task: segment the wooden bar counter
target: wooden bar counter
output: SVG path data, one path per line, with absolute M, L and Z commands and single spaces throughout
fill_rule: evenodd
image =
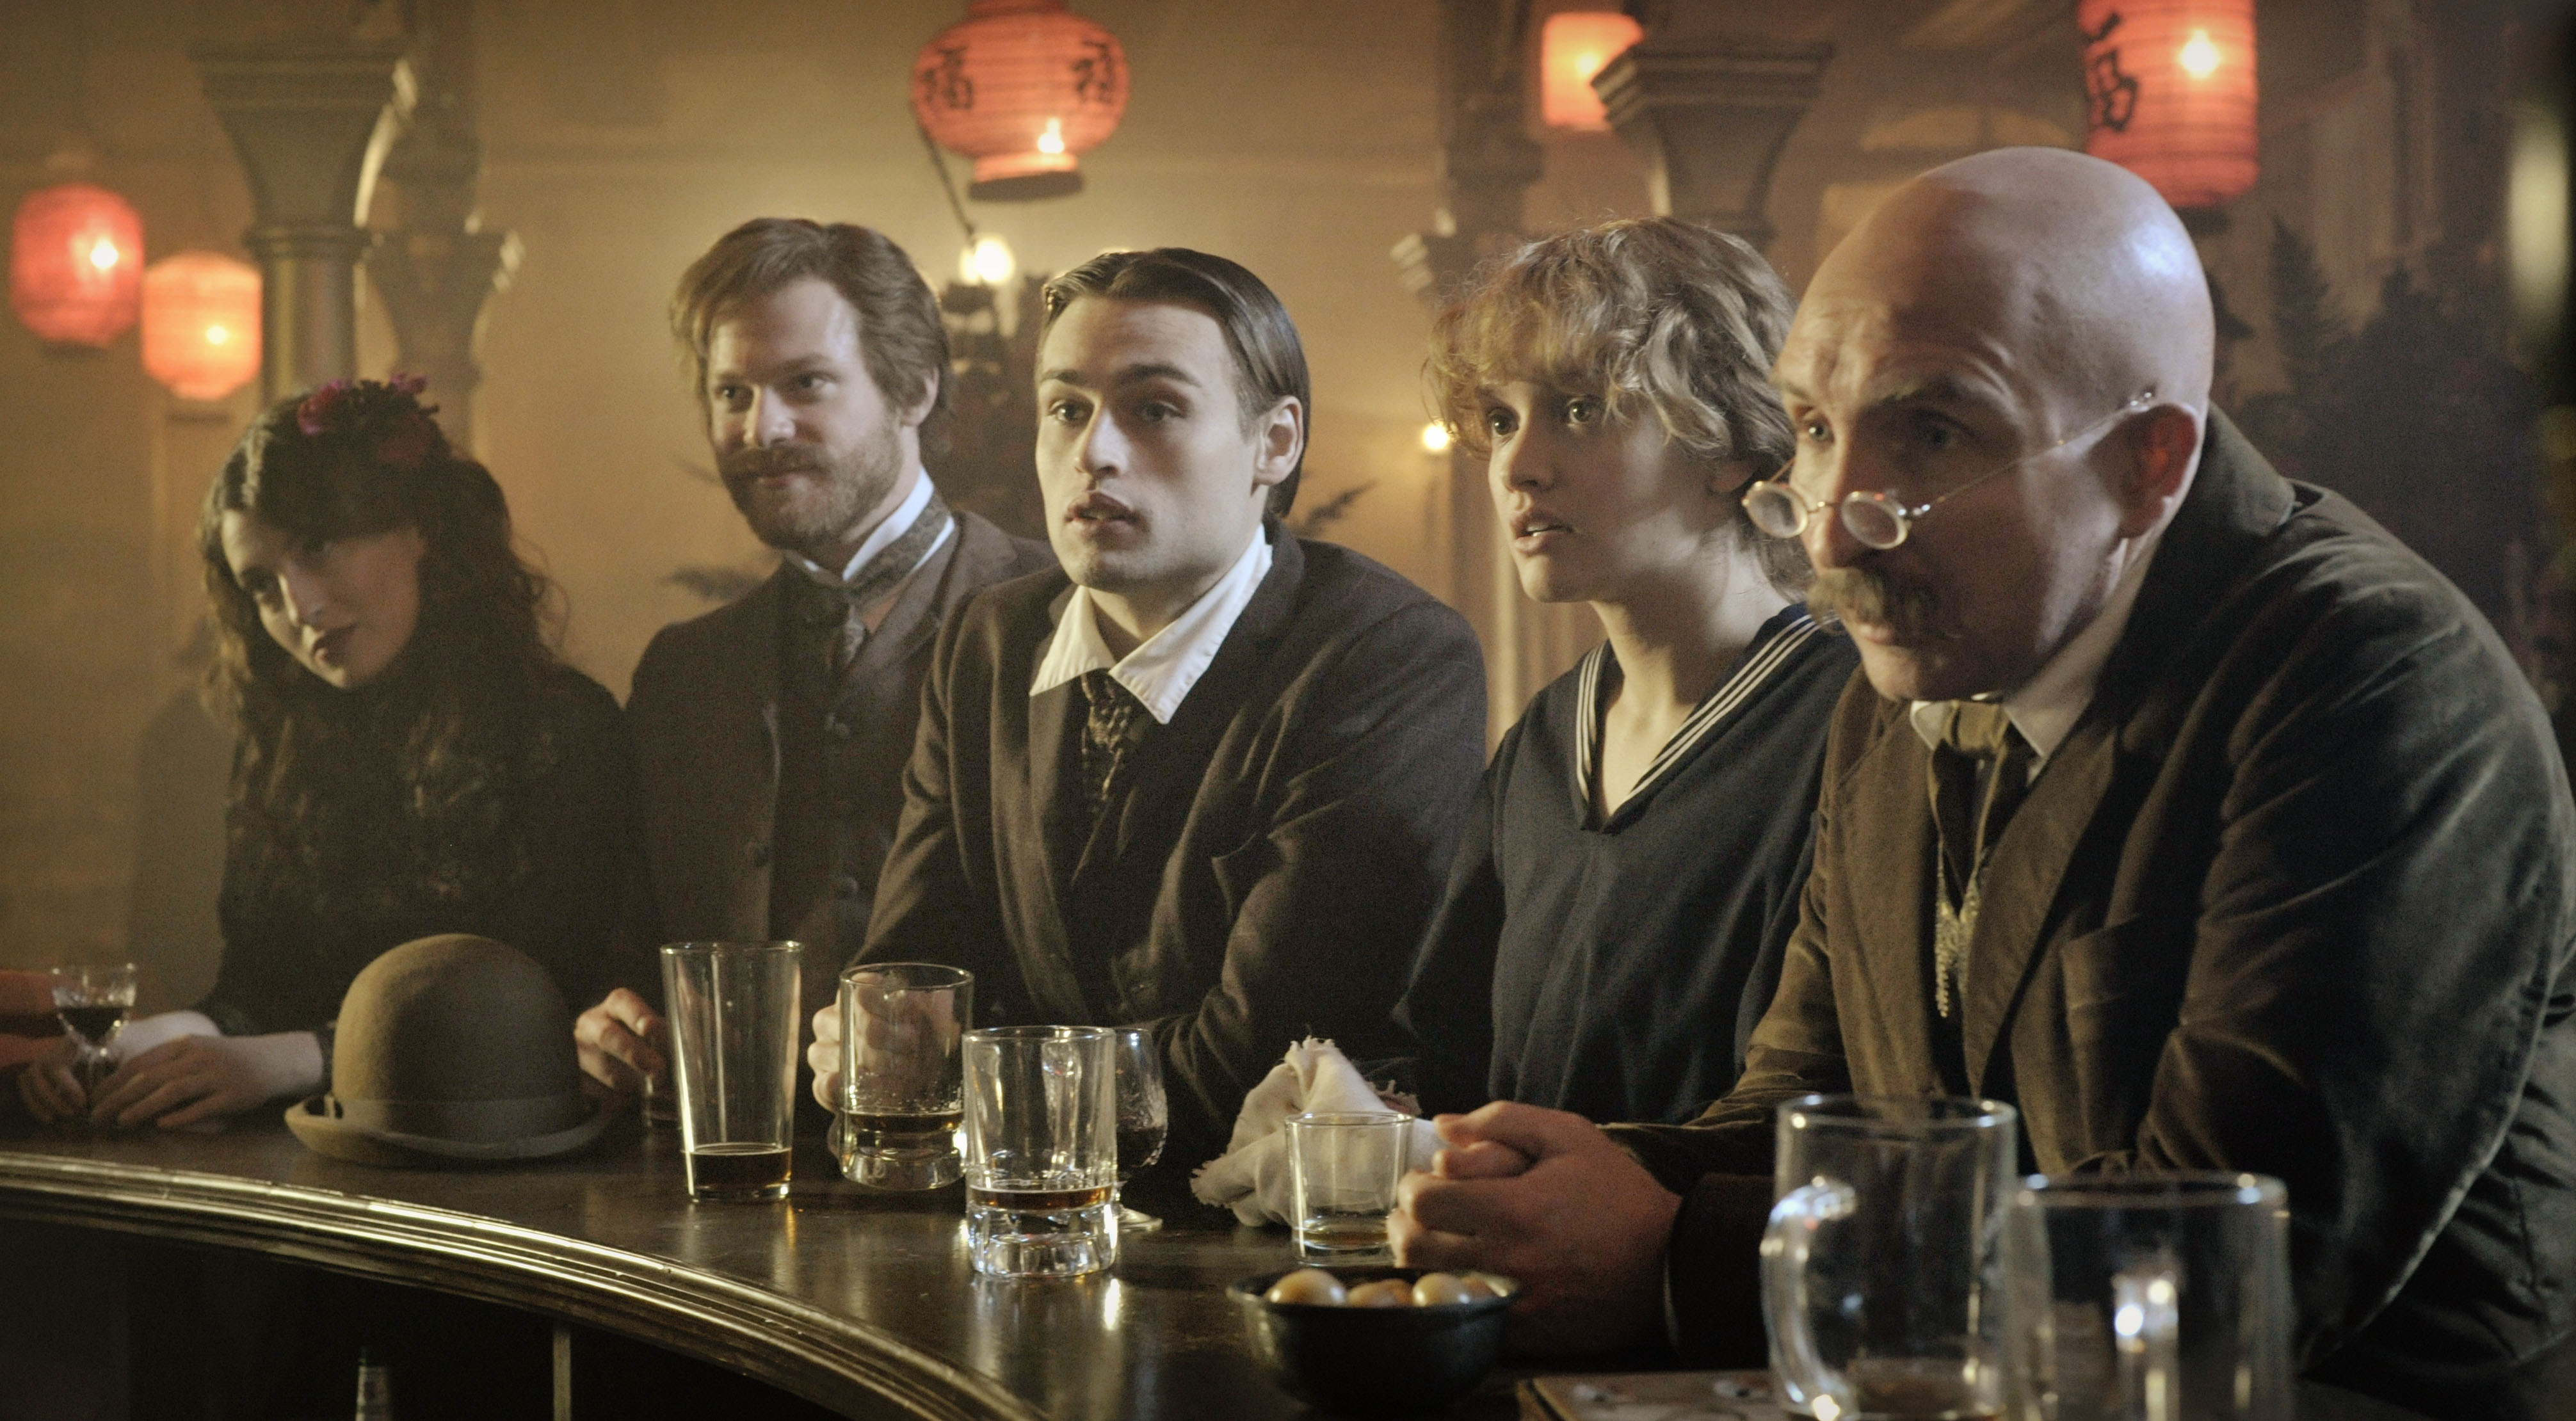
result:
M 1270 1382 L 1249 1350 L 1227 1284 L 1293 1262 L 1285 1230 L 1247 1228 L 1189 1198 L 1179 1170 L 1131 1189 L 1131 1202 L 1166 1219 L 1163 1230 L 1128 1237 L 1116 1269 L 1087 1279 L 1010 1281 L 975 1276 L 967 1259 L 958 1186 L 915 1196 L 877 1194 L 843 1182 L 811 1131 L 802 1132 L 790 1200 L 765 1205 L 692 1204 L 686 1197 L 676 1132 L 620 1123 L 590 1152 L 562 1161 L 476 1170 L 394 1170 L 347 1163 L 308 1152 L 269 1111 L 214 1133 L 0 1134 L 0 1263 L 15 1233 L 69 1229 L 77 1236 L 210 1248 L 488 1302 L 555 1323 L 555 1416 L 590 1415 L 568 1382 L 572 1329 L 595 1329 L 738 1374 L 848 1417 L 1095 1421 L 1189 1417 L 1247 1421 L 1312 1415 Z M 2328 1387 L 2299 1385 L 2300 1421 L 2411 1421 L 2407 1413 Z M 1448 1419 L 1481 1421 L 1554 1414 L 1514 1395 L 1521 1368 L 1502 1368 Z M 1766 1406 L 1729 1405 L 1722 1415 L 1777 1415 Z
M 1164 1230 L 1129 1236 L 1115 1271 L 1081 1280 L 1008 1281 L 975 1276 L 967 1259 L 958 1186 L 914 1197 L 871 1193 L 842 1181 L 815 1140 L 801 1140 L 790 1200 L 773 1204 L 694 1204 L 686 1198 L 676 1132 L 619 1125 L 590 1152 L 562 1161 L 477 1170 L 397 1170 L 346 1163 L 307 1151 L 269 1110 L 213 1134 L 140 1132 L 91 1138 L 26 1133 L 0 1139 L 0 1237 L 12 1223 L 59 1226 L 229 1249 L 493 1302 L 614 1333 L 734 1370 L 852 1417 L 1023 1418 L 1223 1417 L 1231 1421 L 1300 1415 L 1303 1409 L 1268 1380 L 1249 1351 L 1226 1284 L 1292 1262 L 1286 1232 L 1235 1227 L 1231 1215 L 1190 1201 L 1178 1176 L 1131 1192 L 1135 1203 L 1167 1219 Z M 1492 1381 L 1493 1399 L 1461 1410 L 1512 1416 L 1507 1383 Z

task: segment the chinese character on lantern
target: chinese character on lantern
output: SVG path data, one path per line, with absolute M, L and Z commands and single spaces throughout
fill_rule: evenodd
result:
M 251 265 L 216 253 L 189 252 L 154 263 L 143 279 L 141 335 L 145 370 L 183 399 L 203 401 L 223 400 L 259 374 L 261 359 L 261 276 Z
M 143 259 L 142 223 L 134 209 L 116 193 L 89 184 L 69 183 L 38 190 L 23 201 L 15 214 L 10 265 L 11 305 L 21 320 L 47 342 L 103 346 L 136 323 Z
M 1541 32 L 1541 103 L 1543 121 L 1549 128 L 1573 131 L 1607 131 L 1610 126 L 1604 106 L 1592 81 L 1609 62 L 1644 38 L 1639 22 L 1621 13 L 1569 11 L 1549 16 Z
M 1029 200 L 1075 193 L 1082 187 L 1076 157 L 1110 137 L 1123 114 L 1128 92 L 1126 57 L 1115 36 L 1096 23 L 1068 12 L 1061 0 L 972 0 L 968 19 L 940 33 L 921 50 L 913 69 L 913 109 L 922 126 L 941 146 L 975 160 L 970 196 L 982 200 Z
M 2087 153 L 2122 165 L 2144 178 L 2177 209 L 2217 207 L 2252 188 L 2258 175 L 2257 91 L 2254 0 L 2081 0 L 2077 14 L 2085 41 L 2085 86 L 2089 105 Z

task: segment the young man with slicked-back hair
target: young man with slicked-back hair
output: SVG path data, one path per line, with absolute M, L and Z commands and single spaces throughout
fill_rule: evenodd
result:
M 1392 1054 L 1392 1009 L 1443 881 L 1484 754 L 1482 658 L 1464 619 L 1383 566 L 1283 527 L 1306 445 L 1310 390 L 1298 336 L 1273 294 L 1240 265 L 1195 251 L 1105 253 L 1048 284 L 1038 364 L 1038 471 L 1060 569 L 996 587 L 947 624 L 935 652 L 900 830 L 881 882 L 863 958 L 948 961 L 977 973 L 977 1021 L 1145 1025 L 1159 1045 L 1172 1102 L 1172 1162 L 1195 1163 L 1219 1148 L 1246 1092 L 1299 1036 L 1332 1036 L 1355 1056 Z M 837 1060 L 837 1027 L 825 1014 L 812 1052 L 821 1090 Z
M 724 485 L 754 533 L 783 555 L 776 573 L 740 601 L 658 633 L 637 667 L 628 708 L 638 756 L 638 801 L 661 940 L 796 940 L 805 944 L 806 1000 L 830 1000 L 836 965 L 857 947 L 902 803 L 901 772 L 911 746 L 933 638 L 942 620 L 985 586 L 1052 564 L 1045 548 L 942 505 L 923 467 L 922 447 L 944 414 L 949 353 L 934 296 L 903 251 L 876 231 L 854 225 L 759 218 L 729 232 L 683 274 L 671 310 Z M 662 1067 L 659 1020 L 642 997 L 622 989 L 584 1014 L 576 1030 L 586 1069 L 615 1086 Z

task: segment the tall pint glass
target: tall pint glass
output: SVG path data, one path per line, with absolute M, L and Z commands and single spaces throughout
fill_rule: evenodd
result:
M 2014 1180 L 2018 1116 L 2010 1106 L 1991 1101 L 1932 1097 L 1808 1096 L 1782 1104 L 1778 1114 L 1777 1199 L 1762 1246 L 1764 1294 L 1773 1366 L 1785 1408 L 1824 1420 L 1962 1421 L 2002 1414 L 2005 1340 L 2002 1223 Z
M 2031 1178 L 2013 1193 L 2006 1243 L 2012 1282 L 2012 1413 L 2016 1421 L 2288 1421 L 2294 1413 L 2290 1340 L 2293 1312 L 2288 1270 L 2286 1190 L 2279 1180 L 2254 1174 L 2172 1173 L 2096 1178 Z
M 661 957 L 689 1194 L 692 1199 L 744 1201 L 783 1199 L 788 1195 L 799 1031 L 799 943 L 710 943 L 666 944 Z

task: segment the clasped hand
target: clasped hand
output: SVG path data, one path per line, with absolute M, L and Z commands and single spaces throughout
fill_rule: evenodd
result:
M 1388 1228 L 1400 1262 L 1414 1267 L 1495 1272 L 1518 1280 L 1523 1287 L 1508 1321 L 1508 1339 L 1516 1350 L 1537 1353 L 1595 1352 L 1648 1343 L 1661 1334 L 1663 1255 L 1680 1201 L 1602 1131 L 1578 1115 L 1497 1101 L 1467 1115 L 1440 1115 L 1433 1123 L 1444 1143 L 1429 1171 L 1406 1175 Z
M 39 1122 L 54 1123 L 85 1114 L 95 1124 L 129 1128 L 151 1123 L 170 1130 L 232 1114 L 319 1078 L 319 1052 L 305 1032 L 258 1037 L 182 1035 L 124 1060 L 98 1085 L 93 1099 L 72 1071 L 75 1046 L 67 1039 L 35 1061 L 18 1077 L 21 1100 Z M 290 1042 L 292 1036 L 306 1037 L 306 1043 Z

